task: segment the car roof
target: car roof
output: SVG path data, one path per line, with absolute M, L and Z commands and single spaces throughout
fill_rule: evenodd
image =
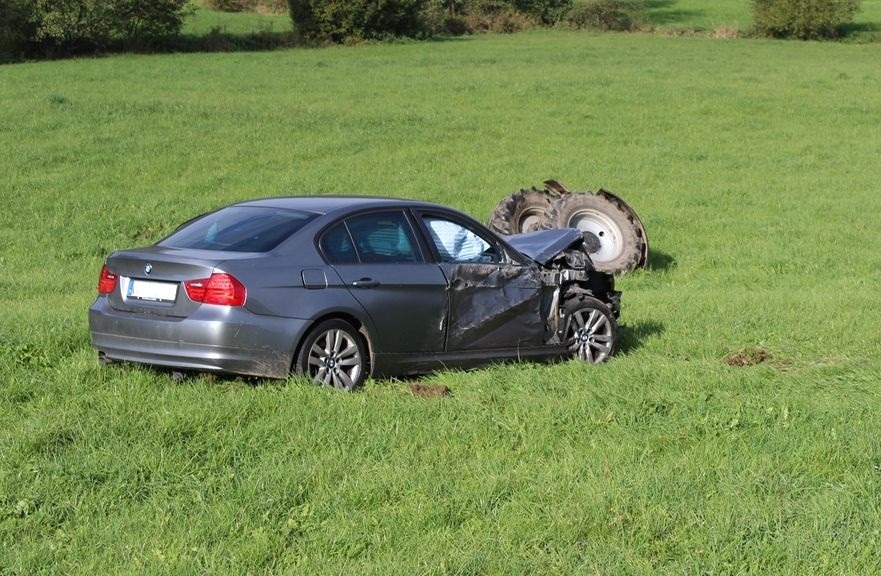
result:
M 353 210 L 375 208 L 412 207 L 437 208 L 446 208 L 434 203 L 396 198 L 369 196 L 328 196 L 321 195 L 317 196 L 298 196 L 276 197 L 246 201 L 234 204 L 238 206 L 249 206 L 291 209 L 323 214 L 327 214 L 341 210 Z

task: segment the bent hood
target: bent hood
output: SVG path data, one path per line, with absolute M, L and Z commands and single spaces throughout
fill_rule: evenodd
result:
M 584 241 L 581 232 L 573 228 L 564 228 L 560 229 L 553 229 L 506 236 L 505 240 L 519 252 L 542 265 L 546 265 L 564 250 L 580 245 Z

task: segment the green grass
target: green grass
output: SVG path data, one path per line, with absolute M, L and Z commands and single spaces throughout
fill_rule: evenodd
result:
M 700 0 L 647 0 L 646 4 L 651 23 L 662 28 L 670 26 L 674 27 L 710 30 L 720 26 L 731 26 L 737 28 L 747 28 L 751 22 L 750 5 L 748 0 L 717 0 L 713 2 L 708 2 Z
M 0 66 L 0 408 L 0 574 L 193 573 L 387 574 L 596 574 L 869 574 L 881 571 L 881 393 L 881 324 L 877 185 L 881 80 L 874 45 L 540 32 L 510 36 L 484 36 L 444 42 L 260 53 L 114 57 Z M 153 242 L 188 217 L 234 200 L 267 195 L 353 192 L 433 199 L 485 219 L 502 195 L 554 176 L 575 188 L 607 187 L 627 199 L 643 217 L 651 240 L 652 267 L 622 278 L 624 352 L 606 365 L 518 365 L 430 375 L 426 381 L 451 386 L 451 397 L 415 399 L 402 381 L 371 381 L 353 396 L 320 389 L 301 381 L 256 382 L 198 377 L 177 385 L 165 374 L 135 367 L 100 367 L 89 344 L 86 316 L 101 263 L 110 250 Z M 760 348 L 771 357 L 757 366 L 729 367 L 724 357 Z
M 289 13 L 276 14 L 251 12 L 226 13 L 210 9 L 200 5 L 193 5 L 194 13 L 186 19 L 182 33 L 186 35 L 202 36 L 210 33 L 215 30 L 230 34 L 248 34 L 260 31 L 275 32 L 289 32 L 292 28 L 292 22 Z

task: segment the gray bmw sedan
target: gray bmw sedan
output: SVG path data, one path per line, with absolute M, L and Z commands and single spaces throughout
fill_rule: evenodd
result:
M 294 371 L 341 390 L 353 390 L 369 375 L 418 374 L 442 367 L 465 367 L 496 361 L 574 356 L 592 364 L 603 361 L 616 352 L 620 295 L 610 274 L 594 271 L 579 231 L 574 229 L 550 230 L 500 237 L 464 214 L 436 204 L 388 198 L 312 196 L 275 198 L 240 202 L 194 218 L 153 246 L 113 252 L 100 272 L 97 298 L 88 313 L 92 342 L 103 362 L 134 362 L 169 368 L 282 378 Z

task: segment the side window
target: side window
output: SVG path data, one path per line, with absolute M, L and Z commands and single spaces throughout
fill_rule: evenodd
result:
M 344 223 L 339 223 L 324 234 L 320 241 L 320 248 L 331 264 L 349 264 L 358 263 L 358 256 L 351 238 L 347 229 Z
M 422 261 L 412 231 L 404 213 L 399 211 L 370 213 L 360 216 L 349 218 L 346 222 L 358 255 L 362 263 L 399 263 L 418 262 Z
M 423 220 L 428 230 L 434 244 L 444 262 L 501 263 L 503 258 L 496 248 L 472 230 L 456 222 L 435 216 L 424 216 Z

